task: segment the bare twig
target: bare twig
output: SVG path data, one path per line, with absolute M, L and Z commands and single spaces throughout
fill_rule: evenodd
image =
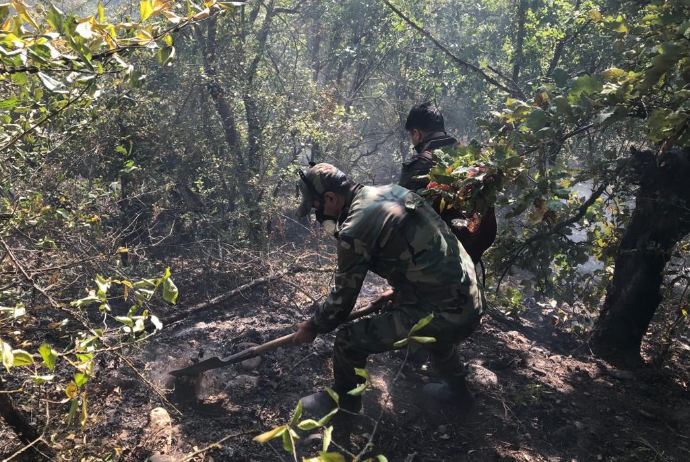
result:
M 316 356 L 317 353 L 311 352 L 299 361 L 285 374 L 280 379 L 273 390 L 265 400 L 260 409 L 257 415 L 260 422 L 263 423 L 262 417 L 261 416 L 265 408 L 269 401 L 272 397 L 278 390 L 285 379 L 290 376 L 292 372 L 308 359 L 311 357 Z
M 378 417 L 376 420 L 373 428 L 367 442 L 353 460 L 357 462 L 361 460 L 365 453 L 373 447 L 373 441 L 388 403 L 392 397 L 391 390 L 399 378 L 408 359 L 410 351 L 409 343 L 406 352 L 405 357 L 392 381 L 381 409 Z
M 311 271 L 316 272 L 333 272 L 332 268 L 325 269 L 321 268 L 311 268 L 293 265 L 290 268 L 258 278 L 250 282 L 240 286 L 229 292 L 217 296 L 207 301 L 195 305 L 179 313 L 167 317 L 161 320 L 164 324 L 168 325 L 179 321 L 191 315 L 212 307 L 228 300 L 249 290 L 265 284 L 282 278 L 289 274 Z
M 190 460 L 196 456 L 212 449 L 220 449 L 222 443 L 231 439 L 251 434 L 258 433 L 258 430 L 253 429 L 242 432 L 231 434 L 223 438 L 218 441 L 211 444 L 188 455 L 181 459 L 179 462 L 186 462 Z
M 113 351 L 113 353 L 126 363 L 135 374 L 150 388 L 157 394 L 162 401 L 173 409 L 178 415 L 183 416 L 183 413 L 166 398 L 164 394 L 161 393 L 153 383 L 152 383 L 141 374 L 131 361 L 116 351 Z

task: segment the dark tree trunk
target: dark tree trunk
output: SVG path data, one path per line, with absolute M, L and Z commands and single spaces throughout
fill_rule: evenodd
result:
M 516 52 L 513 61 L 513 67 L 512 78 L 515 83 L 517 83 L 519 79 L 520 69 L 523 58 L 523 49 L 525 33 L 525 24 L 528 0 L 519 0 L 517 12 L 517 27 L 518 25 L 516 40 Z
M 630 222 L 621 241 L 615 264 L 614 276 L 608 288 L 602 312 L 595 325 L 591 341 L 591 347 L 595 354 L 622 365 L 640 363 L 640 349 L 643 337 L 662 298 L 660 288 L 663 281 L 663 271 L 677 242 L 690 232 L 690 189 L 686 180 L 690 177 L 690 149 L 667 152 L 659 158 L 650 151 L 634 151 L 631 166 L 639 177 L 639 188 L 636 198 L 636 207 Z
M 216 20 L 212 19 L 208 24 L 206 37 L 205 38 L 200 27 L 196 28 L 197 38 L 202 45 L 202 59 L 204 70 L 208 78 L 207 90 L 213 101 L 217 112 L 220 118 L 226 142 L 230 150 L 236 153 L 236 164 L 240 173 L 244 173 L 245 167 L 240 148 L 240 141 L 234 113 L 232 108 L 226 98 L 225 92 L 218 80 L 215 64 L 216 26 Z
M 13 429 L 22 443 L 29 444 L 39 438 L 40 435 L 35 430 L 29 423 L 25 415 L 17 409 L 10 393 L 7 393 L 3 386 L 3 382 L 0 382 L 0 415 L 7 425 Z M 41 441 L 34 445 L 35 450 L 30 450 L 18 460 L 51 460 L 55 456 L 54 452 L 48 445 Z

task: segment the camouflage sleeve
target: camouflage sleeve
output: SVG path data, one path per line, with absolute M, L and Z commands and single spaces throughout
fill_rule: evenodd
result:
M 334 286 L 325 302 L 318 308 L 310 321 L 319 333 L 327 333 L 346 321 L 355 304 L 370 263 L 370 253 L 365 243 L 349 236 L 341 235 L 338 246 L 338 263 L 335 276 Z

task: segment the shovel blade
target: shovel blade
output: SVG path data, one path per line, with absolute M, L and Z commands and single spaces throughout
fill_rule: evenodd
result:
M 228 365 L 228 363 L 217 357 L 213 357 L 190 366 L 182 369 L 170 371 L 169 374 L 177 377 L 184 376 L 192 376 L 200 374 L 205 371 L 221 367 Z

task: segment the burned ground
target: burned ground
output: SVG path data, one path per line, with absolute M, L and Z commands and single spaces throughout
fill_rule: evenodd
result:
M 551 306 L 543 307 L 531 300 L 527 315 L 519 321 L 508 319 L 496 311 L 486 316 L 480 329 L 462 345 L 461 351 L 471 370 L 470 382 L 477 396 L 477 405 L 470 410 L 459 407 L 437 407 L 421 398 L 423 384 L 434 379 L 421 350 L 404 362 L 404 351 L 372 356 L 368 365 L 374 385 L 364 393 L 364 417 L 356 417 L 350 441 L 334 439 L 338 444 L 356 454 L 363 450 L 376 428 L 367 456 L 384 455 L 391 461 L 409 462 L 458 461 L 541 461 L 545 462 L 626 461 L 682 462 L 690 459 L 688 372 L 679 365 L 688 358 L 684 350 L 662 369 L 644 368 L 633 371 L 617 369 L 591 356 L 583 339 L 562 324 L 554 325 Z M 313 345 L 283 348 L 248 362 L 206 372 L 199 377 L 173 380 L 167 373 L 199 359 L 224 355 L 292 332 L 296 323 L 308 316 L 308 307 L 327 292 L 330 274 L 297 272 L 171 324 L 135 350 L 124 351 L 132 362 L 131 367 L 115 356 L 102 356 L 89 387 L 89 404 L 92 414 L 84 434 L 75 429 L 65 443 L 77 454 L 110 453 L 124 461 L 255 461 L 292 460 L 278 439 L 264 445 L 251 440 L 258 433 L 287 423 L 300 397 L 329 386 L 332 334 L 317 338 Z M 359 301 L 363 307 L 386 287 L 378 278 L 368 278 Z M 20 446 L 13 437 L 0 444 L 0 452 L 7 455 Z M 299 444 L 299 456 L 313 456 L 319 447 Z M 219 447 L 194 453 L 228 437 Z M 200 293 L 209 288 L 192 285 Z

